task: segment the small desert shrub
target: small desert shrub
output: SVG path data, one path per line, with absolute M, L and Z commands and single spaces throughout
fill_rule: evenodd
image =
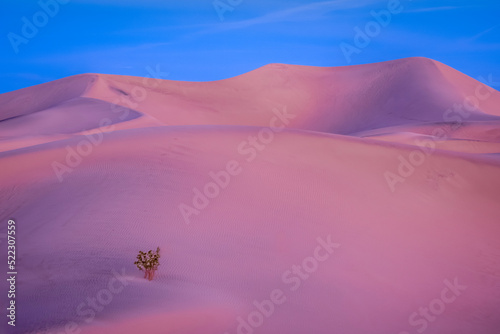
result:
M 151 281 L 154 277 L 155 272 L 159 265 L 160 252 L 160 248 L 158 246 L 156 252 L 151 251 L 150 249 L 147 253 L 140 251 L 137 256 L 137 260 L 133 263 L 138 267 L 139 270 L 146 272 L 144 277 Z

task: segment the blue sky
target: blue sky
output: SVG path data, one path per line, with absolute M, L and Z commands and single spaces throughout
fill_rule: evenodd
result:
M 146 76 L 153 67 L 161 70 L 164 79 L 197 81 L 218 80 L 244 73 L 269 63 L 283 63 L 322 66 L 341 66 L 375 62 L 413 56 L 423 56 L 441 61 L 473 77 L 492 75 L 495 81 L 500 81 L 500 7 L 499 1 L 427 0 L 363 0 L 306 1 L 302 0 L 217 0 L 218 7 L 227 9 L 217 11 L 212 0 L 57 0 L 25 1 L 4 1 L 0 27 L 1 93 L 81 73 L 101 73 Z M 357 49 L 346 57 L 340 46 L 348 44 Z M 367 23 L 371 37 L 355 40 L 356 30 L 366 34 Z M 385 21 L 376 21 L 373 13 L 386 13 Z M 28 29 L 32 23 L 37 31 Z M 398 9 L 388 13 L 388 7 Z

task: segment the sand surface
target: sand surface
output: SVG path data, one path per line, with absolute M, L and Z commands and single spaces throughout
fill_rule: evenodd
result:
M 213 82 L 182 82 L 99 74 L 83 74 L 0 95 L 0 221 L 16 220 L 17 259 L 16 328 L 0 323 L 7 333 L 290 334 L 416 334 L 498 334 L 500 323 L 500 95 L 498 91 L 443 64 L 424 58 L 410 58 L 382 63 L 333 68 L 272 64 L 234 78 Z M 161 246 L 161 264 L 154 281 L 147 281 L 133 263 L 139 250 L 149 250 Z M 6 248 L 6 229 L 0 231 L 0 247 Z M 7 262 L 6 251 L 0 252 L 0 261 Z M 9 289 L 2 279 L 2 291 Z

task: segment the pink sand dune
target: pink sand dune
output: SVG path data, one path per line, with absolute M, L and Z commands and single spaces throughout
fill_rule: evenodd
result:
M 0 220 L 15 219 L 18 229 L 18 325 L 15 333 L 80 331 L 84 334 L 119 333 L 251 334 L 362 333 L 497 334 L 500 327 L 500 168 L 498 132 L 500 93 L 438 62 L 419 57 L 383 63 L 339 68 L 320 68 L 286 65 L 270 65 L 228 80 L 204 83 L 162 81 L 156 86 L 141 78 L 104 75 L 82 75 L 0 95 L 0 203 Z M 139 250 L 162 248 L 161 264 L 155 280 L 148 282 L 133 264 Z M 443 119 L 443 112 L 474 95 L 488 96 L 460 122 Z M 140 102 L 131 92 L 146 91 Z

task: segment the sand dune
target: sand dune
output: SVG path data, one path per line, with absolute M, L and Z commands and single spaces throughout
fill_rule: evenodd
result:
M 15 333 L 80 331 L 87 334 L 120 333 L 250 334 L 361 333 L 497 334 L 500 327 L 500 206 L 500 145 L 498 133 L 500 93 L 438 62 L 420 57 L 376 64 L 336 68 L 320 68 L 286 65 L 270 65 L 231 79 L 204 83 L 179 82 L 96 74 L 76 76 L 0 95 L 0 220 L 15 219 L 18 226 L 18 320 Z M 133 264 L 137 251 L 156 248 L 162 247 L 161 264 L 155 281 L 146 281 Z M 478 107 L 446 113 L 472 95 L 480 101 Z
M 319 68 L 303 66 L 272 64 L 234 78 L 212 82 L 183 82 L 145 78 L 95 74 L 80 75 L 1 95 L 2 119 L 41 111 L 77 97 L 84 97 L 97 99 L 135 110 L 154 118 L 164 125 L 232 125 L 269 126 L 269 109 L 286 106 L 296 117 L 290 125 L 291 128 L 341 134 L 350 134 L 397 125 L 422 125 L 426 123 L 500 121 L 500 96 L 499 92 L 441 63 L 425 58 L 408 58 L 384 63 L 332 68 Z M 31 96 L 43 96 L 36 105 Z M 115 107 L 112 112 L 121 113 L 120 107 Z

